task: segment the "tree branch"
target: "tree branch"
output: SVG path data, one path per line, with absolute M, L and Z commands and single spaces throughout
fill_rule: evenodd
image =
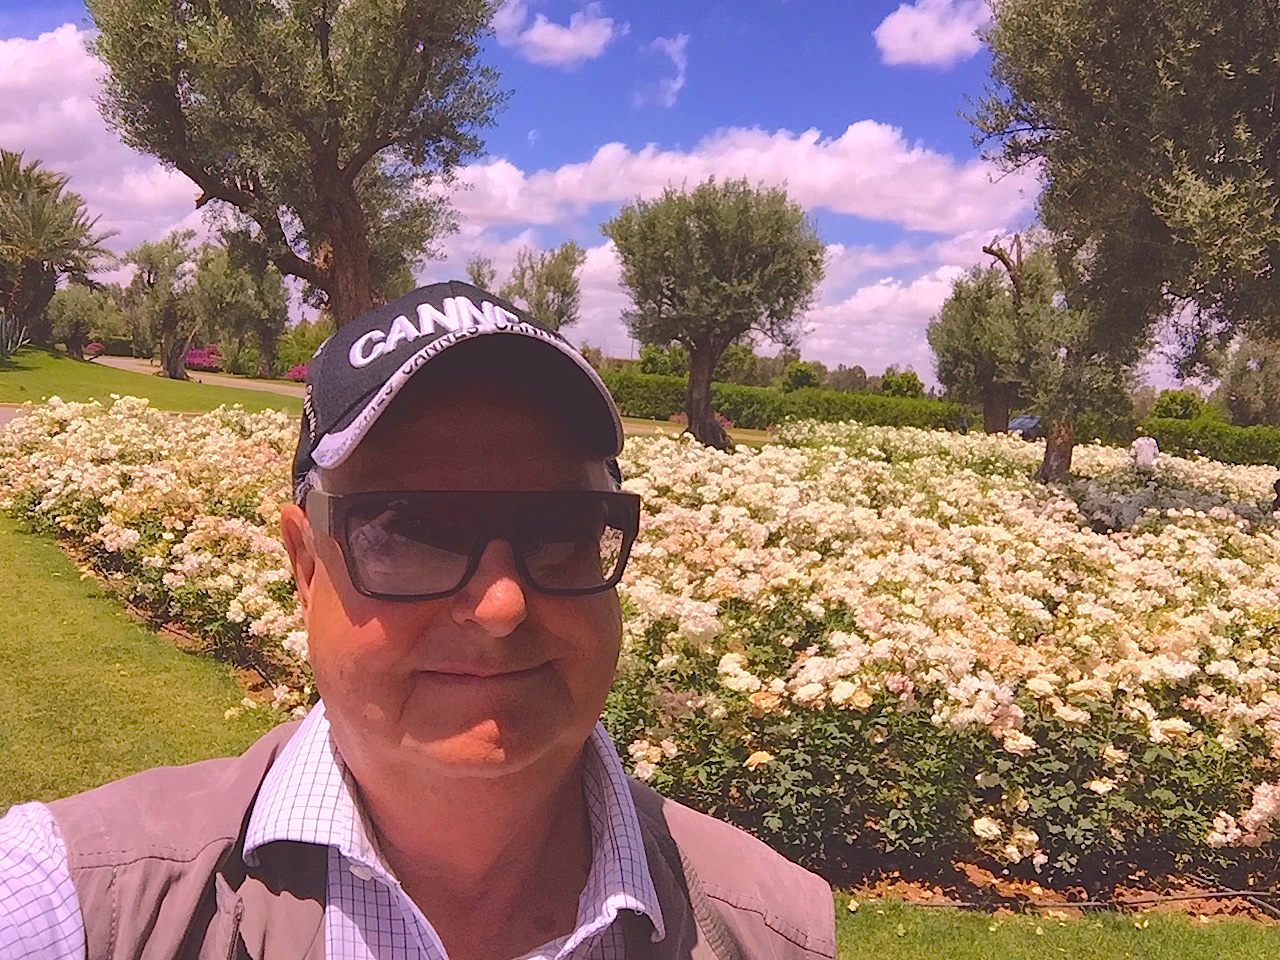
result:
M 389 146 L 394 142 L 389 136 L 378 139 L 370 140 L 360 145 L 349 160 L 340 167 L 341 182 L 346 186 L 350 187 L 363 168 L 379 152 Z

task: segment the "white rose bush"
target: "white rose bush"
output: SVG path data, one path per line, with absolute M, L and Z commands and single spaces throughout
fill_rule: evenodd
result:
M 1138 867 L 1152 874 L 1207 866 L 1223 875 L 1275 868 L 1274 834 L 1280 833 L 1280 531 L 1269 504 L 1276 470 L 1162 456 L 1151 475 L 1137 475 L 1126 451 L 1093 445 L 1077 448 L 1074 480 L 1047 488 L 1031 480 L 1044 448 L 1012 437 L 807 422 L 784 425 L 773 445 L 726 455 L 681 438 L 631 438 L 622 459 L 624 486 L 645 500 L 642 530 L 621 589 L 626 624 L 622 660 L 604 717 L 634 774 L 671 796 L 743 825 L 790 855 L 831 875 L 883 860 L 979 858 L 1012 871 L 1088 878 Z M 202 635 L 218 653 L 283 669 L 303 700 L 305 641 L 277 528 L 298 428 L 287 415 L 224 409 L 198 418 L 163 414 L 127 397 L 107 406 L 50 402 L 0 431 L 0 507 L 64 539 L 133 601 Z
M 279 510 L 290 496 L 290 465 L 297 438 L 297 419 L 280 412 L 245 413 L 241 408 L 222 408 L 200 417 L 157 412 L 141 399 L 124 397 L 110 405 L 51 402 L 32 408 L 0 433 L 0 507 L 69 542 L 123 596 L 160 619 L 176 622 L 200 636 L 213 652 L 299 682 L 306 639 L 294 599 L 292 577 L 279 535 Z

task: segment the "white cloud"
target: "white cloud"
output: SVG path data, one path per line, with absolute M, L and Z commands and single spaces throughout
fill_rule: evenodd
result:
M 687 46 L 690 35 L 681 33 L 674 37 L 658 37 L 650 43 L 649 49 L 663 54 L 670 59 L 675 71 L 673 75 L 661 78 L 654 87 L 641 91 L 637 99 L 638 104 L 651 103 L 667 108 L 674 106 L 679 93 L 685 85 L 687 66 Z
M 925 337 L 927 323 L 950 293 L 953 282 L 963 271 L 959 265 L 943 265 L 911 281 L 883 279 L 862 287 L 845 299 L 818 305 L 807 316 L 808 331 L 802 345 L 804 355 L 828 364 L 860 364 L 871 374 L 879 373 L 891 364 L 912 367 L 926 383 L 935 382 L 933 356 Z
M 503 158 L 474 164 L 461 171 L 458 179 L 465 188 L 455 196 L 460 214 L 483 222 L 552 224 L 584 212 L 589 205 L 656 196 L 668 185 L 695 184 L 713 175 L 720 178 L 745 177 L 754 182 L 787 186 L 790 196 L 805 207 L 898 224 L 909 229 L 953 233 L 1014 221 L 1028 211 L 1040 186 L 1032 170 L 996 178 L 993 166 L 979 159 L 964 162 L 907 142 L 899 128 L 865 119 L 850 126 L 838 139 L 824 138 L 814 129 L 801 134 L 734 128 L 712 134 L 690 151 L 663 150 L 651 145 L 635 151 L 618 142 L 601 146 L 590 160 L 527 174 Z
M 100 228 L 120 231 L 107 245 L 120 252 L 146 239 L 157 239 L 174 226 L 199 224 L 193 203 L 199 191 L 186 177 L 123 145 L 101 118 L 95 104 L 103 68 L 83 47 L 87 34 L 68 24 L 34 39 L 0 39 L 0 145 L 23 153 L 25 161 L 40 160 L 44 166 L 70 176 L 69 188 L 84 197 L 91 214 L 101 214 Z
M 610 42 L 628 32 L 628 26 L 602 15 L 602 6 L 599 2 L 588 3 L 582 10 L 571 15 L 568 26 L 552 23 L 544 14 L 536 14 L 530 24 L 527 0 L 505 0 L 494 15 L 493 26 L 499 45 L 514 49 L 525 59 L 535 64 L 572 69 L 601 56 Z
M 982 45 L 977 32 L 990 22 L 990 10 L 986 0 L 917 0 L 910 4 L 904 3 L 882 21 L 873 33 L 884 63 L 891 65 L 917 65 L 947 68 L 974 55 Z

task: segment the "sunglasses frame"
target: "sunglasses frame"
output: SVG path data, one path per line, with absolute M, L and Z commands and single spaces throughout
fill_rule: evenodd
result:
M 490 543 L 494 540 L 510 541 L 507 536 L 511 531 L 484 527 L 468 559 L 467 566 L 457 585 L 448 590 L 416 594 L 391 594 L 374 591 L 364 582 L 348 544 L 348 520 L 353 509 L 363 504 L 399 499 L 420 501 L 435 497 L 483 496 L 497 499 L 505 497 L 528 501 L 536 509 L 540 500 L 548 509 L 567 498 L 584 495 L 604 500 L 611 518 L 619 518 L 627 525 L 618 527 L 623 537 L 615 572 L 605 583 L 586 588 L 544 588 L 536 583 L 519 551 L 512 549 L 512 557 L 523 584 L 539 594 L 562 597 L 587 596 L 613 589 L 620 581 L 639 531 L 641 501 L 638 495 L 619 491 L 569 490 L 536 491 L 520 490 L 491 491 L 427 490 L 368 491 L 348 494 L 332 494 L 313 487 L 306 495 L 304 509 L 313 532 L 319 536 L 331 537 L 340 547 L 349 577 L 357 592 L 372 599 L 396 602 L 418 602 L 448 598 L 463 590 L 473 577 Z

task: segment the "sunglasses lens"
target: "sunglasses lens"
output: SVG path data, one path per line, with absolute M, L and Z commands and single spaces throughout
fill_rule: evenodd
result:
M 420 597 L 449 594 L 461 588 L 489 541 L 499 539 L 509 542 L 521 572 L 536 590 L 553 593 L 586 593 L 607 588 L 620 575 L 634 523 L 623 509 L 619 518 L 616 495 L 581 492 L 530 494 L 449 492 L 371 498 L 364 496 L 346 512 L 345 552 L 355 580 L 362 592 L 385 597 Z
M 446 592 L 457 588 L 466 574 L 475 537 L 475 530 L 462 523 L 457 516 L 420 502 L 390 500 L 381 504 L 363 503 L 348 516 L 347 548 L 363 586 L 371 592 L 391 596 L 411 596 Z
M 612 579 L 621 561 L 625 537 L 623 531 L 603 518 L 600 503 L 586 503 L 575 513 L 565 512 L 550 521 L 541 520 L 524 530 L 515 544 L 528 575 L 535 587 L 549 591 L 567 591 L 588 590 L 602 586 Z

